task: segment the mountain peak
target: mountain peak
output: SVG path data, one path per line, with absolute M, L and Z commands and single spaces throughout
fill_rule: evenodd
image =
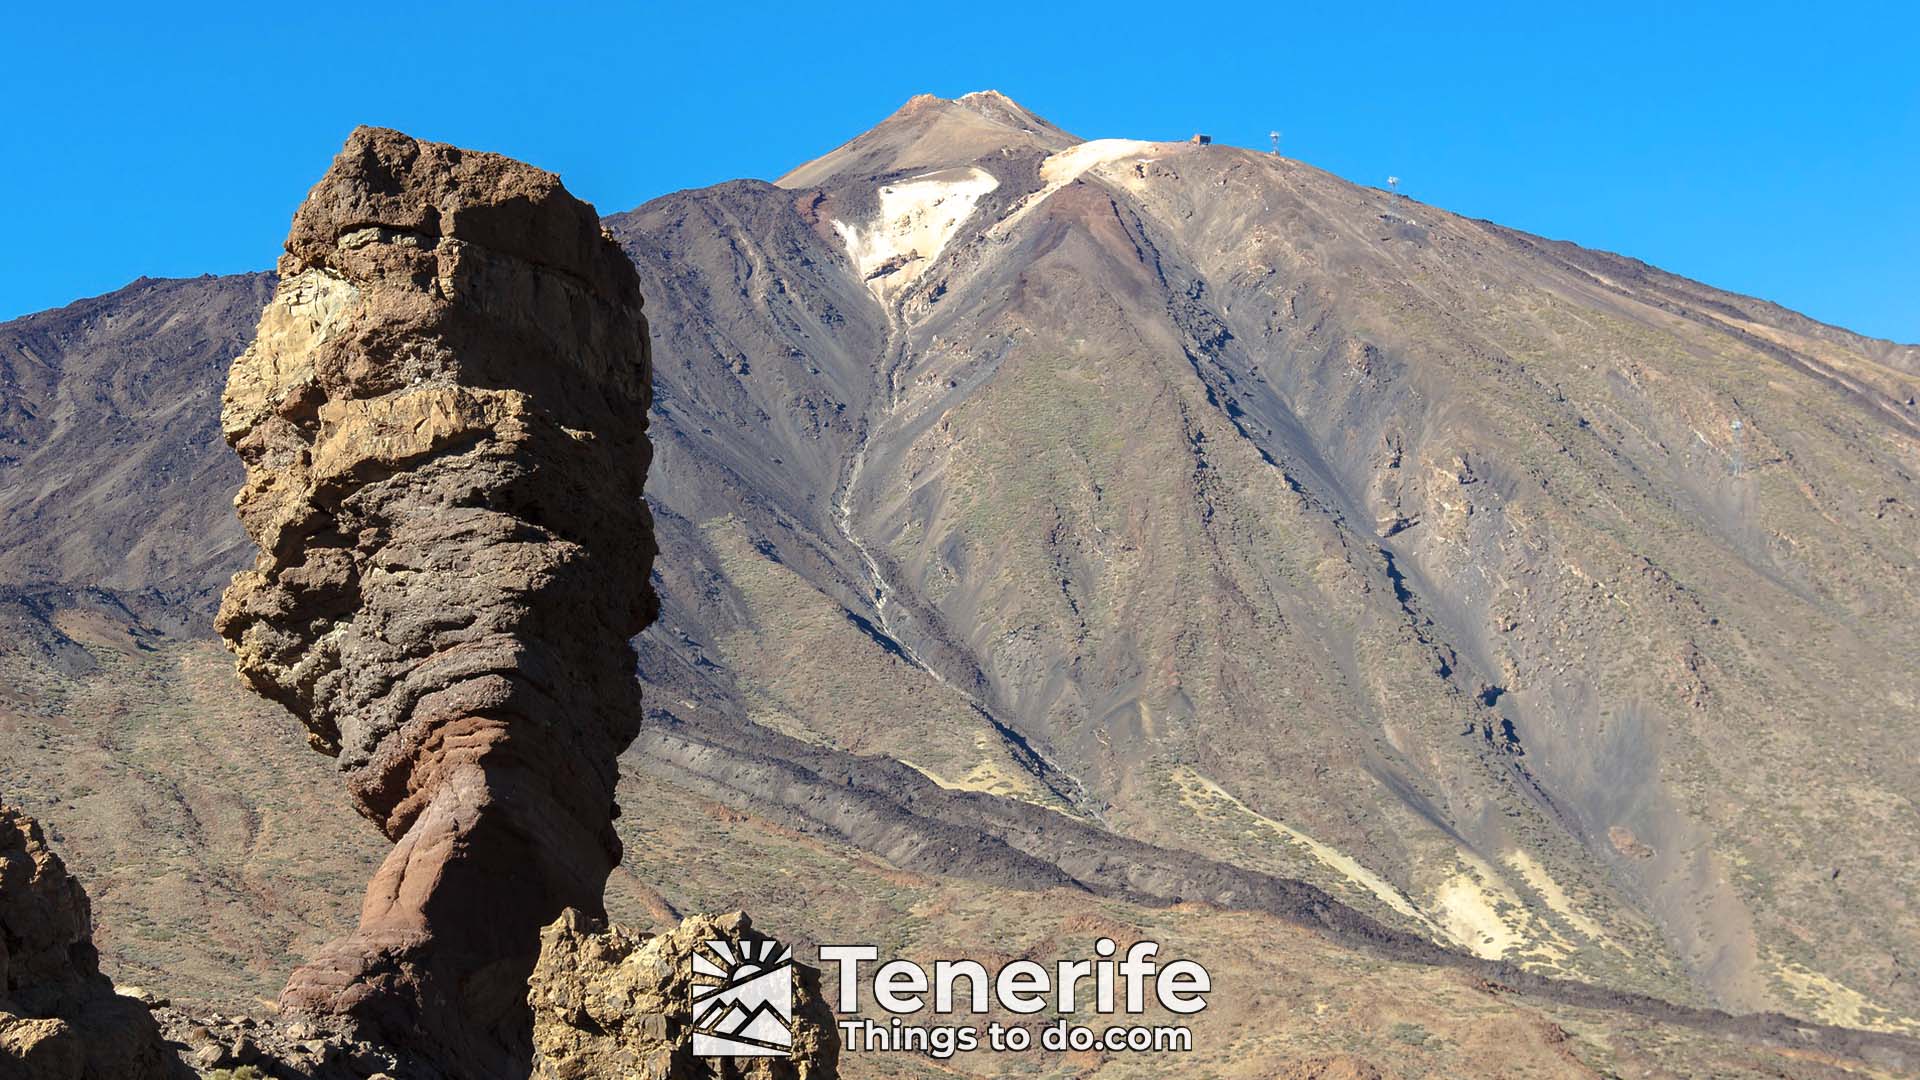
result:
M 988 89 L 964 94 L 951 103 L 988 118 L 1025 131 L 1058 130 L 998 90 Z
M 819 187 L 838 177 L 872 177 L 906 169 L 946 167 L 967 164 L 984 156 L 1009 149 L 1032 148 L 1053 152 L 1081 141 L 991 88 L 948 99 L 925 93 L 913 96 L 879 124 L 827 154 L 802 165 L 775 181 L 784 188 Z

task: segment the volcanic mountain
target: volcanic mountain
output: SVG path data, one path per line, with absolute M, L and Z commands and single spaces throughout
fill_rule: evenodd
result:
M 806 935 L 932 946 L 1007 927 L 970 904 L 1217 928 L 1238 918 L 1314 927 L 1361 955 L 1495 977 L 1564 1003 L 1583 984 L 1641 1017 L 1708 1007 L 1920 1035 L 1920 765 L 1919 348 L 1872 340 L 1632 261 L 1465 218 L 1267 153 L 1183 141 L 1079 140 L 997 93 L 915 98 L 877 127 L 773 183 L 745 180 L 670 195 L 604 221 L 637 266 L 654 338 L 653 473 L 661 619 L 639 639 L 648 724 L 627 757 L 626 861 L 609 898 L 646 911 L 791 904 Z M 0 325 L 0 571 L 14 688 L 0 700 L 7 794 L 61 830 L 101 914 L 105 957 L 177 993 L 241 1000 L 339 924 L 372 854 L 358 839 L 292 835 L 307 806 L 337 802 L 280 718 L 251 707 L 207 639 L 213 596 L 245 555 L 226 500 L 239 478 L 218 439 L 218 375 L 245 343 L 272 281 L 260 275 L 154 283 Z M 285 765 L 244 771 L 220 748 L 239 731 L 258 749 L 285 742 Z M 1375 1052 L 1445 1067 L 1446 1037 Z

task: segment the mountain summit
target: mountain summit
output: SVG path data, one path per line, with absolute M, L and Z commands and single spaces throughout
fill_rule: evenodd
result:
M 929 94 L 916 95 L 877 126 L 827 154 L 794 169 L 775 183 L 786 188 L 822 186 L 841 176 L 877 176 L 899 171 L 966 164 L 991 154 L 1030 150 L 1055 151 L 1080 141 L 996 91 L 984 89 L 949 101 Z

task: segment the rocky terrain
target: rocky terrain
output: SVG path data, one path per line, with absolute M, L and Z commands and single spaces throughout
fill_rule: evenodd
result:
M 571 909 L 543 931 L 539 961 L 530 979 L 529 998 L 535 1017 L 536 1080 L 590 1080 L 626 1076 L 698 1078 L 722 1074 L 750 1080 L 825 1080 L 838 1075 L 840 1036 L 816 969 L 800 965 L 794 985 L 792 1054 L 724 1061 L 695 1056 L 688 1035 L 689 1014 L 683 1006 L 692 991 L 693 955 L 708 941 L 730 942 L 737 951 L 743 942 L 764 941 L 744 914 L 690 917 L 666 933 L 650 935 L 594 921 Z
M 1242 995 L 1195 1029 L 1221 1076 L 1352 1066 L 1407 1076 L 1470 1074 L 1493 1052 L 1512 1075 L 1636 1071 L 1773 1075 L 1911 1069 L 1916 944 L 1915 535 L 1920 350 L 1864 338 L 1628 261 L 1470 221 L 1267 154 L 1180 142 L 1076 139 L 1002 97 L 917 98 L 875 129 L 774 184 L 746 180 L 666 197 L 605 221 L 632 259 L 651 315 L 659 621 L 637 640 L 648 722 L 621 761 L 627 861 L 607 885 L 613 917 L 664 930 L 688 911 L 746 908 L 786 941 L 875 939 L 910 952 L 1052 955 L 1100 924 L 1180 941 Z M 238 486 L 211 394 L 271 283 L 249 277 L 154 283 L 0 326 L 4 615 L 13 629 L 0 716 L 7 794 L 65 831 L 63 851 L 98 889 L 107 959 L 135 980 L 244 1007 L 343 923 L 378 850 L 327 821 L 338 798 L 205 643 L 214 582 L 243 563 L 244 536 L 188 497 Z M 218 744 L 236 729 L 260 748 L 256 775 Z M 850 1075 L 915 1066 L 848 1053 Z M 1106 1058 L 1071 1063 L 1086 1075 L 1141 1067 Z M 1735 1023 L 1713 1008 L 1796 1018 Z

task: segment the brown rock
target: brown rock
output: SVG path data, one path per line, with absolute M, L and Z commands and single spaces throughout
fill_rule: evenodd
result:
M 1655 850 L 1640 840 L 1632 829 L 1616 824 L 1609 827 L 1608 836 L 1610 843 L 1620 855 L 1641 859 L 1653 858 Z
M 110 981 L 100 971 L 92 940 L 90 903 L 83 889 L 48 845 L 38 823 L 14 808 L 0 804 L 0 1080 L 145 1080 L 170 1076 L 170 1058 L 162 1045 L 158 1026 L 142 1002 L 116 994 Z
M 78 1036 L 65 1021 L 48 1018 L 26 1018 L 0 1011 L 0 1077 L 28 1080 L 79 1080 L 86 1075 L 85 1053 Z
M 358 930 L 293 974 L 282 1005 L 299 1014 L 352 1016 L 372 1038 L 417 1051 L 458 1076 L 486 1077 L 523 1069 L 531 1048 L 524 992 L 543 926 L 569 906 L 596 913 L 621 848 L 612 827 L 617 756 L 635 736 L 641 714 L 630 639 L 652 619 L 657 602 L 647 582 L 655 549 L 642 487 L 651 452 L 646 433 L 651 368 L 635 273 L 588 206 L 566 193 L 555 176 L 509 159 L 359 128 L 297 213 L 255 344 L 231 367 L 222 426 L 247 468 L 235 506 L 262 556 L 230 586 L 216 622 L 251 685 L 301 718 L 316 749 L 337 756 L 355 806 L 397 844 L 369 887 Z
M 605 926 L 571 909 L 543 931 L 541 954 L 530 981 L 529 1001 L 534 1010 L 535 1080 L 597 1080 L 608 1077 L 644 1076 L 691 1080 L 723 1076 L 745 1080 L 824 1080 L 836 1076 L 840 1042 L 834 1016 L 821 991 L 818 970 L 795 963 L 792 984 L 792 1050 L 787 1056 L 715 1058 L 694 1056 L 692 994 L 694 987 L 693 956 L 706 940 L 725 940 L 736 954 L 740 943 L 765 941 L 743 913 L 690 916 L 666 934 L 649 935 L 618 926 Z

